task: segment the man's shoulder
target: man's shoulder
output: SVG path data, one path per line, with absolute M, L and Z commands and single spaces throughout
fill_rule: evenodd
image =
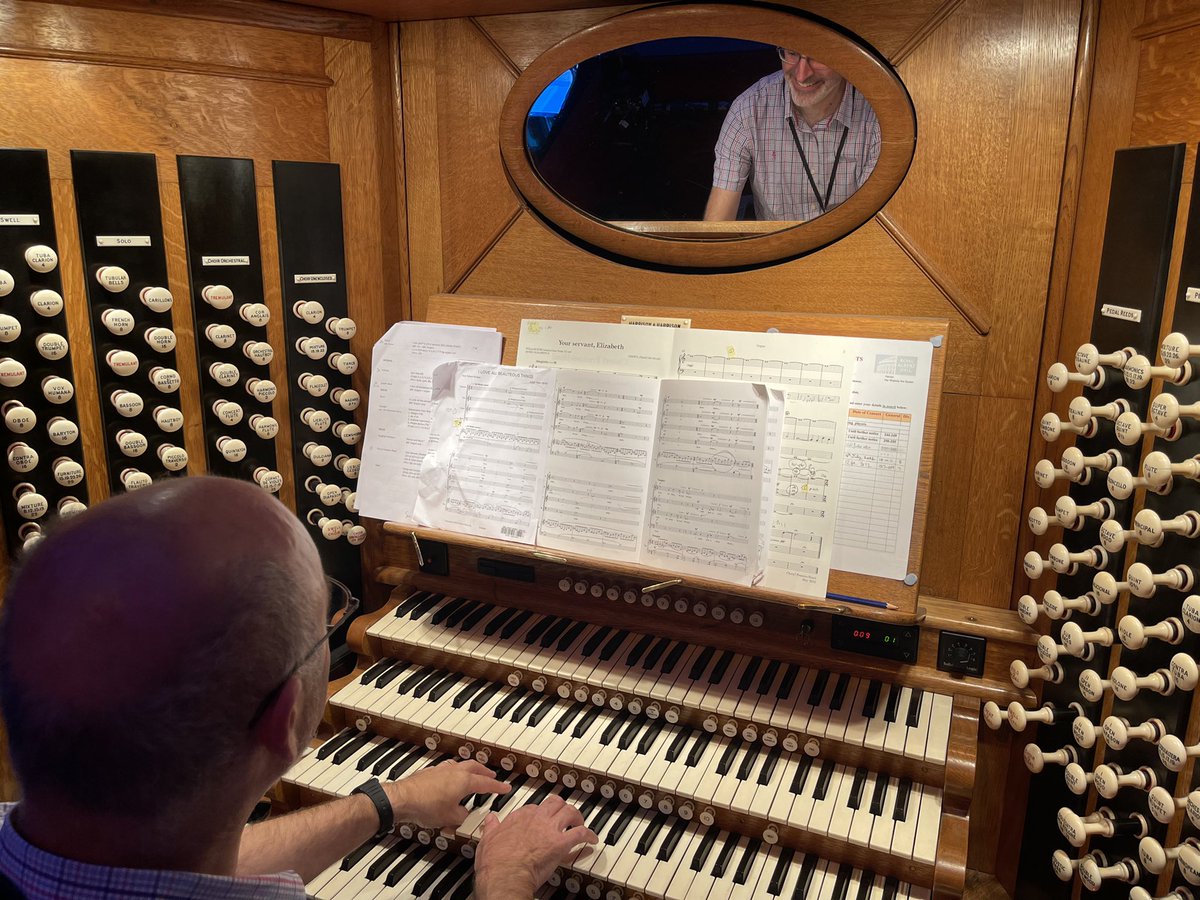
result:
M 784 92 L 783 71 L 775 71 L 765 76 L 754 83 L 739 95 L 733 102 L 731 108 L 742 108 L 746 109 L 761 108 Z

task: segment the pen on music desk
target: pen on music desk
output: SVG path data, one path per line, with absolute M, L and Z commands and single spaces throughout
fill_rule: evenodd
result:
M 829 599 L 889 610 L 898 610 L 897 606 L 889 602 L 869 599 L 835 593 L 827 593 L 826 596 Z

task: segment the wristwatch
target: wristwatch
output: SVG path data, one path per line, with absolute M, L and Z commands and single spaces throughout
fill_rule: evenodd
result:
M 373 837 L 378 838 L 393 831 L 395 826 L 394 813 L 391 803 L 384 789 L 377 778 L 372 778 L 354 789 L 351 794 L 362 793 L 372 800 L 379 817 L 380 827 Z

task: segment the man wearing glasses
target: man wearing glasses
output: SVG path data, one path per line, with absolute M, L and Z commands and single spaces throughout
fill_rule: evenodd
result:
M 24 798 L 15 806 L 0 805 L 0 897 L 304 898 L 304 882 L 378 833 L 387 819 L 435 828 L 455 827 L 466 817 L 460 800 L 473 793 L 505 793 L 510 789 L 477 762 L 447 763 L 383 785 L 380 804 L 363 793 L 243 828 L 256 802 L 306 748 L 324 709 L 329 659 L 326 637 L 358 604 L 342 587 L 327 585 L 314 544 L 296 518 L 272 496 L 242 481 L 188 477 L 111 499 L 49 531 L 12 575 L 0 628 L 0 701 Z M 573 849 L 596 840 L 577 811 L 558 798 L 488 822 L 476 856 L 476 898 L 526 900 Z
M 756 217 L 762 221 L 810 221 L 842 203 L 864 183 L 875 167 L 881 147 L 878 119 L 864 98 L 840 73 L 795 50 L 778 47 L 782 69 L 759 80 L 734 100 L 725 118 L 715 150 L 713 184 L 703 217 L 707 221 L 737 220 L 742 191 L 750 177 Z

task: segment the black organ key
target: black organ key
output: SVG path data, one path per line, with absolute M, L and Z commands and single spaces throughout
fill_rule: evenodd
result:
M 874 873 L 864 870 L 862 878 L 860 880 L 859 889 L 854 900 L 870 900 L 870 896 L 875 878 Z
M 716 878 L 720 878 L 724 876 L 726 869 L 741 837 L 741 835 L 733 833 L 725 833 L 725 838 L 720 852 L 710 874 Z
M 774 773 L 781 755 L 782 749 L 780 745 L 775 745 L 767 754 L 759 773 L 757 784 L 763 786 L 769 783 Z
M 558 700 L 554 695 L 546 695 L 540 704 L 538 704 L 530 715 L 527 724 L 531 727 L 537 727 L 545 716 Z
M 431 593 L 423 600 L 407 612 L 409 618 L 415 620 L 420 618 L 447 598 L 441 594 Z
M 528 774 L 522 773 L 511 781 L 512 790 L 503 796 L 497 795 L 497 800 L 493 801 L 492 812 L 499 812 L 509 801 L 514 795 L 529 779 Z
M 538 805 L 550 794 L 554 787 L 554 784 L 550 782 L 544 782 L 530 797 L 527 802 L 527 805 Z
M 859 768 L 855 771 L 847 804 L 850 809 L 857 810 L 860 808 L 863 794 L 868 773 L 866 769 Z
M 485 604 L 481 604 L 480 608 L 473 612 L 463 620 L 460 626 L 462 631 L 470 631 L 476 627 L 488 614 L 495 611 L 495 607 Z
M 897 721 L 899 701 L 902 692 L 899 686 L 894 684 L 890 686 L 890 691 L 884 714 L 884 720 L 888 723 L 893 723 Z
M 321 760 L 325 759 L 341 747 L 360 734 L 354 729 L 348 728 L 330 738 L 323 743 L 316 751 L 316 759 Z
M 449 676 L 449 673 L 435 670 L 431 672 L 420 682 L 412 689 L 412 697 L 419 699 L 423 698 L 434 686 Z
M 685 729 L 681 729 L 673 741 L 669 745 L 664 757 L 667 762 L 675 762 L 678 758 L 692 733 Z
M 843 863 L 839 867 L 834 889 L 832 900 L 847 900 L 847 896 L 850 878 L 853 871 L 852 867 Z
M 599 837 L 604 827 L 621 805 L 619 798 L 615 797 L 608 800 L 595 814 L 592 820 L 585 824 Z
M 822 761 L 822 767 L 814 788 L 813 798 L 819 801 L 825 799 L 835 767 L 835 765 L 832 760 L 826 759 Z
M 919 688 L 912 688 L 910 696 L 910 700 L 906 717 L 906 726 L 910 728 L 916 728 L 919 722 L 920 712 L 923 699 L 923 690 Z
M 391 738 L 378 745 L 357 761 L 356 768 L 358 771 L 362 771 L 371 766 L 382 757 L 399 744 L 398 739 Z
M 695 661 L 688 675 L 692 681 L 698 681 L 706 669 L 713 656 L 716 652 L 714 648 L 708 647 L 701 652 Z
M 424 748 L 418 747 L 413 747 L 410 751 L 406 753 L 397 760 L 387 775 L 387 780 L 395 780 L 402 774 L 416 764 L 425 753 Z
M 729 666 L 737 654 L 732 651 L 725 651 L 714 665 L 708 680 L 710 684 L 717 684 L 721 682 L 725 676 Z
M 776 692 L 776 698 L 780 700 L 786 700 L 790 697 L 791 693 L 794 688 L 800 669 L 795 663 L 787 663 L 785 673 Z
M 807 897 L 809 888 L 811 885 L 816 866 L 819 861 L 817 857 L 812 853 L 806 854 L 801 865 L 801 871 L 794 891 L 792 896 L 792 900 L 803 900 Z
M 412 594 L 404 600 L 399 603 L 394 612 L 394 617 L 401 618 L 422 602 L 429 598 L 430 592 L 417 591 Z
M 539 642 L 542 647 L 547 649 L 558 641 L 569 627 L 575 624 L 572 620 L 565 618 L 561 618 L 551 627 L 545 631 Z
M 470 711 L 477 712 L 491 702 L 491 701 L 501 689 L 501 685 L 497 683 L 493 683 L 474 697 L 469 704 Z
M 456 598 L 439 607 L 430 617 L 430 623 L 434 625 L 442 625 L 452 613 L 471 602 L 466 598 Z
M 867 719 L 873 719 L 875 716 L 882 686 L 880 682 L 875 680 L 871 680 L 868 687 L 864 700 L 861 712 L 862 716 Z
M 393 887 L 401 881 L 432 848 L 428 845 L 422 845 L 418 843 L 410 846 L 408 851 L 387 874 L 384 880 L 384 884 L 389 887 Z
M 367 854 L 380 845 L 380 843 L 388 837 L 388 835 L 379 835 L 368 840 L 345 857 L 343 859 L 340 865 L 341 871 L 348 871 L 358 864 Z
M 455 891 L 449 896 L 448 900 L 469 900 L 474 894 L 474 874 L 472 870 Z
M 486 605 L 478 601 L 467 601 L 469 602 L 457 608 L 453 613 L 446 617 L 444 625 L 448 628 L 458 628 L 467 617 L 478 611 L 482 613 L 489 609 Z
M 627 750 L 632 745 L 634 740 L 643 728 L 648 722 L 631 716 L 629 723 L 623 730 L 618 740 L 618 748 L 622 750 Z
M 437 702 L 447 693 L 452 689 L 461 683 L 465 676 L 460 673 L 451 673 L 450 675 L 439 682 L 428 692 L 428 700 L 431 702 Z
M 605 640 L 612 630 L 610 626 L 603 626 L 594 633 L 584 645 L 581 649 L 582 655 L 586 658 L 591 657 Z
M 577 739 L 582 737 L 590 729 L 592 725 L 598 718 L 601 711 L 600 707 L 592 706 L 580 719 L 572 731 L 572 737 Z
M 526 610 L 521 612 L 506 623 L 502 628 L 500 634 L 501 638 L 505 640 L 511 639 L 513 635 L 521 629 L 534 615 L 531 611 Z
M 675 817 L 673 823 L 656 856 L 657 860 L 662 861 L 667 861 L 673 855 L 681 837 L 688 825 L 688 821 L 680 817 Z
M 870 813 L 873 817 L 882 815 L 884 805 L 886 800 L 887 790 L 891 777 L 879 772 L 877 779 L 870 806 Z
M 619 840 L 633 818 L 637 809 L 636 805 L 629 805 L 620 811 L 620 814 L 605 839 L 605 842 L 610 845 L 614 844 Z
M 720 831 L 718 826 L 714 825 L 709 827 L 696 851 L 690 864 L 690 868 L 694 871 L 701 871 L 715 843 Z
M 829 671 L 819 671 L 814 681 L 807 698 L 807 704 L 811 706 L 819 705 L 828 683 L 830 676 Z
M 666 656 L 660 668 L 660 672 L 665 675 L 672 674 L 687 648 L 687 644 L 681 641 L 679 641 Z
M 727 774 L 732 766 L 733 761 L 738 751 L 743 745 L 742 741 L 738 740 L 730 743 L 721 757 L 716 768 L 716 774 L 723 776 Z
M 657 665 L 671 643 L 671 639 L 663 637 L 658 639 L 647 653 L 643 661 L 642 666 L 643 670 L 648 670 Z
M 912 780 L 909 778 L 901 778 L 898 787 L 898 791 L 893 818 L 896 821 L 906 821 L 907 817 L 907 810 L 909 798 L 912 790 Z
M 749 841 L 736 870 L 734 878 L 734 883 L 740 885 L 745 884 L 751 867 L 761 847 L 762 843 L 760 839 Z
M 754 764 L 765 746 L 760 744 L 751 744 L 748 748 L 737 771 L 736 777 L 740 781 L 746 781 L 749 777 Z
M 401 759 L 407 756 L 419 752 L 421 748 L 411 746 L 403 744 L 399 744 L 389 751 L 374 764 L 371 770 L 373 775 L 378 776 L 384 773 L 389 768 Z
M 748 691 L 754 682 L 754 678 L 764 661 L 761 657 L 754 657 L 746 666 L 738 683 L 738 689 L 743 692 Z
M 513 608 L 503 609 L 491 619 L 487 623 L 484 628 L 484 635 L 488 637 L 494 636 L 499 629 L 510 619 L 518 613 L 518 609 Z
M 772 896 L 779 896 L 796 851 L 790 847 L 784 847 L 773 871 L 768 886 L 768 893 Z
M 430 888 L 428 894 L 429 900 L 444 900 L 452 889 L 467 873 L 473 867 L 473 860 L 459 857 L 458 862 L 451 867 L 444 877 Z
M 413 848 L 410 843 L 403 841 L 398 841 L 386 850 L 367 867 L 366 876 L 369 881 L 374 881 L 383 876 L 392 865 L 407 851 L 411 852 Z
M 800 760 L 789 789 L 792 794 L 799 795 L 803 789 L 812 765 L 812 757 L 804 755 Z
M 640 755 L 646 754 L 657 739 L 664 725 L 664 720 L 651 720 L 639 740 L 635 751 Z
M 771 685 L 773 684 L 778 672 L 782 665 L 778 660 L 771 660 L 765 668 L 756 688 L 756 692 L 761 696 L 765 696 Z
M 431 859 L 429 867 L 415 882 L 412 889 L 413 896 L 418 897 L 423 895 L 444 875 L 448 868 L 446 857 Z
M 620 715 L 613 718 L 609 725 L 602 733 L 600 737 L 600 744 L 604 746 L 609 745 L 616 736 L 621 727 L 627 722 L 627 717 Z
M 515 706 L 526 698 L 530 693 L 526 688 L 520 688 L 515 690 L 497 706 L 493 713 L 493 717 L 498 719 L 502 718 L 510 712 Z
M 540 639 L 541 635 L 547 631 L 558 619 L 558 617 L 548 615 L 543 618 L 528 630 L 522 641 L 527 645 L 531 645 Z
M 333 753 L 331 759 L 333 764 L 340 765 L 364 747 L 363 746 L 369 742 L 373 735 L 369 732 L 364 731 L 356 735 L 352 740 L 345 743 Z
M 474 696 L 486 687 L 488 683 L 485 679 L 475 679 L 457 692 L 451 704 L 453 708 L 458 709 L 464 705 Z
M 600 661 L 610 661 L 615 654 L 620 645 L 628 638 L 629 634 L 627 630 L 622 629 L 613 634 L 605 643 L 600 652 Z
M 581 702 L 577 702 L 565 710 L 556 721 L 553 729 L 555 733 L 562 734 L 587 706 Z
M 396 660 L 389 658 L 385 658 L 367 669 L 359 679 L 359 683 L 364 685 L 380 675 L 396 663 Z
M 842 707 L 844 703 L 848 687 L 852 677 L 846 674 L 840 674 L 836 683 L 833 695 L 830 701 L 829 708 L 833 711 L 839 711 Z
M 627 666 L 631 667 L 637 664 L 650 646 L 654 639 L 653 635 L 645 635 L 632 647 L 626 657 L 625 661 Z
M 645 828 L 635 847 L 635 852 L 639 855 L 646 855 L 649 851 L 655 839 L 668 819 L 668 815 L 658 812 Z
M 593 810 L 601 804 L 603 797 L 599 792 L 594 792 L 587 797 L 581 805 L 579 809 L 582 816 L 586 824 Z
M 685 761 L 686 767 L 695 767 L 713 737 L 712 733 L 706 732 L 698 733 L 691 749 Z
M 397 688 L 397 693 L 404 695 L 430 676 L 435 671 L 424 667 L 422 667 L 408 676 Z M 377 685 L 380 687 L 386 687 L 387 681 Z M 391 673 L 382 677 L 390 680 Z
M 894 877 L 890 876 L 885 879 L 884 890 L 882 900 L 896 900 L 897 894 L 899 890 L 899 881 Z
M 557 652 L 565 652 L 578 638 L 587 626 L 587 622 L 577 622 L 562 635 L 556 646 Z
M 531 691 L 512 710 L 512 714 L 509 720 L 514 723 L 518 722 L 531 712 L 535 705 L 544 699 L 544 695 Z

